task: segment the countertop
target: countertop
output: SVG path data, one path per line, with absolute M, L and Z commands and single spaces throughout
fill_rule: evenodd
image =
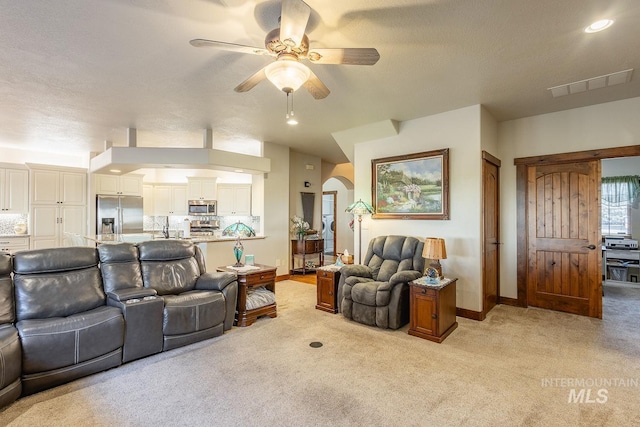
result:
M 130 234 L 114 234 L 92 235 L 84 236 L 87 240 L 102 244 L 103 243 L 120 243 L 124 242 L 129 243 L 137 243 L 150 240 L 164 240 L 163 234 L 153 233 L 132 233 Z M 203 236 L 197 236 L 199 237 L 185 238 L 180 238 L 180 240 L 187 240 L 196 243 L 207 243 L 220 242 L 235 241 L 237 237 L 225 237 Z M 240 237 L 241 241 L 247 240 L 264 239 L 264 236 L 257 236 L 253 237 Z
M 30 237 L 30 235 L 28 234 L 17 234 L 13 233 L 15 234 L 0 234 L 0 238 L 15 238 L 26 237 Z

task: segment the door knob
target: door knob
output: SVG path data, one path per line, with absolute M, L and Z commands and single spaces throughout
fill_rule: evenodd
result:
M 592 244 L 591 244 L 587 246 L 584 246 L 584 248 L 586 248 L 590 250 L 594 250 L 596 249 L 596 245 Z

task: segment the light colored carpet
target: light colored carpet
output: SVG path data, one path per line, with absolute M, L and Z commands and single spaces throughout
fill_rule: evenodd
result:
M 447 426 L 530 425 L 551 426 L 640 425 L 640 327 L 640 294 L 637 288 L 607 287 L 604 300 L 605 321 L 543 310 L 497 306 L 482 323 L 458 317 L 459 327 L 441 345 L 408 335 L 406 327 L 394 332 L 353 323 L 340 316 L 315 310 L 316 286 L 290 280 L 277 283 L 278 318 L 262 318 L 248 328 L 236 328 L 215 339 L 147 358 L 21 399 L 0 413 L 0 425 L 21 426 L 121 425 L 128 426 L 192 425 L 241 426 L 285 425 L 290 426 L 423 426 L 428 425 Z M 597 389 L 607 388 L 606 403 L 569 403 L 571 388 L 560 379 L 589 381 L 624 380 L 637 386 L 592 386 L 591 400 L 597 399 Z M 308 346 L 314 340 L 324 343 L 320 349 Z

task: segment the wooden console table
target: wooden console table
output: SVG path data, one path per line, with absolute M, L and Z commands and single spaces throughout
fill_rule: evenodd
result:
M 267 315 L 272 318 L 277 317 L 277 304 L 275 303 L 249 310 L 246 309 L 247 291 L 251 288 L 263 286 L 275 294 L 275 287 L 276 267 L 272 267 L 267 265 L 255 264 L 260 269 L 255 269 L 244 271 L 239 271 L 225 266 L 217 267 L 217 271 L 223 271 L 236 273 L 238 278 L 238 286 L 237 307 L 235 319 L 235 325 L 242 327 L 249 326 L 254 323 L 258 317 Z
M 425 284 L 423 278 L 409 283 L 410 287 L 410 326 L 408 334 L 440 343 L 458 326 L 456 319 L 456 284 L 457 278 L 451 279 L 445 278 L 436 284 Z
M 309 256 L 318 257 L 318 264 L 315 266 L 322 266 L 324 262 L 324 239 L 313 239 L 301 240 L 293 239 L 291 242 L 291 273 L 300 273 L 305 274 L 308 272 L 314 272 L 316 271 L 315 267 L 307 267 L 307 260 Z M 300 256 L 302 261 L 302 266 L 298 268 L 295 267 L 296 256 Z

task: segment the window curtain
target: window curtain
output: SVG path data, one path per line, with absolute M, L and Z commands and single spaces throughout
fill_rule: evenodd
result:
M 634 175 L 636 176 L 626 176 L 604 177 L 602 179 L 601 196 L 603 201 L 611 205 L 629 204 L 638 209 L 639 200 L 640 182 L 640 176 Z

